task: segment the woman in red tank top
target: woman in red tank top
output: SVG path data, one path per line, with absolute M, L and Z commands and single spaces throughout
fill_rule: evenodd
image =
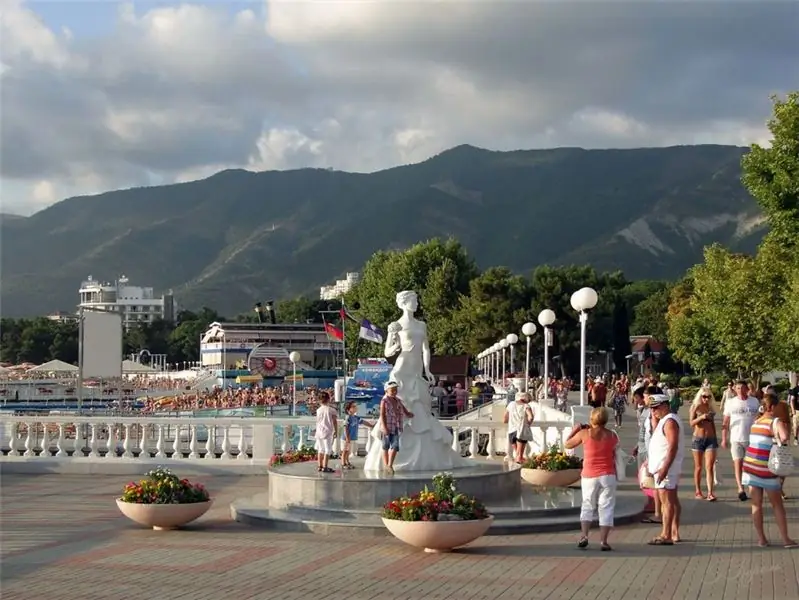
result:
M 592 410 L 589 425 L 576 424 L 565 444 L 567 449 L 573 449 L 583 444 L 584 456 L 581 478 L 582 503 L 581 510 L 581 535 L 577 548 L 585 549 L 588 545 L 588 538 L 591 524 L 598 514 L 600 530 L 600 546 L 602 551 L 613 550 L 608 543 L 608 537 L 613 525 L 617 483 L 615 460 L 615 450 L 619 443 L 619 437 L 607 428 L 608 414 L 605 408 L 597 407 Z

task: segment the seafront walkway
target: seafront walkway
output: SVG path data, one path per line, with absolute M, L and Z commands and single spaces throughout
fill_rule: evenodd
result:
M 113 500 L 130 477 L 105 475 L 3 474 L 0 510 L 2 574 L 0 594 L 4 600 L 39 598 L 86 600 L 159 598 L 177 600 L 346 598 L 350 600 L 452 599 L 465 600 L 600 599 L 760 600 L 799 599 L 799 551 L 756 547 L 748 504 L 737 501 L 727 453 L 720 462 L 724 479 L 716 504 L 694 499 L 690 478 L 690 456 L 684 464 L 682 543 L 671 547 L 650 547 L 645 542 L 657 533 L 657 526 L 641 524 L 619 527 L 610 538 L 615 551 L 601 554 L 595 544 L 586 551 L 575 549 L 576 532 L 487 537 L 453 554 L 429 555 L 406 546 L 390 537 L 380 538 L 278 533 L 252 529 L 230 520 L 230 501 L 263 492 L 269 481 L 263 476 L 214 476 L 202 478 L 215 498 L 215 506 L 200 520 L 182 531 L 160 532 L 142 529 L 120 515 Z M 793 536 L 799 535 L 799 478 L 788 479 L 788 513 Z M 766 512 L 769 538 L 780 541 L 769 508 Z M 634 427 L 632 422 L 621 431 L 626 446 L 632 446 Z M 632 484 L 624 484 L 624 494 L 639 494 Z

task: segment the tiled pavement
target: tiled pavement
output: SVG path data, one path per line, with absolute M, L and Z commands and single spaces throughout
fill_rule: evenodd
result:
M 756 547 L 747 504 L 738 502 L 730 485 L 720 488 L 720 501 L 714 504 L 695 500 L 689 484 L 683 496 L 683 543 L 673 547 L 650 547 L 644 543 L 657 532 L 651 525 L 624 526 L 613 532 L 614 553 L 599 553 L 595 546 L 584 553 L 576 549 L 574 532 L 484 538 L 462 551 L 446 555 L 429 555 L 403 545 L 392 538 L 354 538 L 275 533 L 249 529 L 229 520 L 229 501 L 261 492 L 267 481 L 259 477 L 213 477 L 206 482 L 215 497 L 215 505 L 205 517 L 182 531 L 158 532 L 140 528 L 119 515 L 113 500 L 127 479 L 108 476 L 3 476 L 0 530 L 2 534 L 2 574 L 0 596 L 4 600 L 39 598 L 71 600 L 146 599 L 159 600 L 344 598 L 348 600 L 441 599 L 476 600 L 589 599 L 770 600 L 799 598 L 799 550 Z M 787 502 L 793 535 L 799 537 L 799 500 Z M 767 520 L 771 540 L 780 540 L 768 509 Z M 788 493 L 799 498 L 799 480 L 789 480 Z M 729 461 L 724 458 L 726 480 L 730 482 Z

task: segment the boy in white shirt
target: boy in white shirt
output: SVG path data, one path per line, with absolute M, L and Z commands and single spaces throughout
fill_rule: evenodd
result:
M 722 431 L 722 448 L 727 448 L 729 443 L 733 462 L 735 478 L 737 483 L 739 500 L 746 501 L 747 496 L 742 483 L 742 465 L 748 444 L 751 426 L 758 415 L 760 404 L 757 399 L 749 395 L 749 387 L 746 381 L 741 380 L 736 383 L 735 389 L 737 396 L 728 398 L 724 405 Z

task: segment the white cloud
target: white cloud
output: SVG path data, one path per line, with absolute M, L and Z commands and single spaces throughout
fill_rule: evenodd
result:
M 744 144 L 769 139 L 764 125 L 770 109 L 769 94 L 784 92 L 799 79 L 799 64 L 795 59 L 795 26 L 799 19 L 799 3 L 723 1 L 704 3 L 494 1 L 353 1 L 177 4 L 173 6 L 120 5 L 115 23 L 91 37 L 59 24 L 48 24 L 20 0 L 3 0 L 0 145 L 5 208 L 27 213 L 66 195 L 162 181 L 185 181 L 227 168 L 280 169 L 308 166 L 367 171 L 420 160 L 462 142 L 497 149 L 562 146 L 619 147 L 711 142 Z M 91 4 L 75 2 L 75 11 L 91 11 Z

